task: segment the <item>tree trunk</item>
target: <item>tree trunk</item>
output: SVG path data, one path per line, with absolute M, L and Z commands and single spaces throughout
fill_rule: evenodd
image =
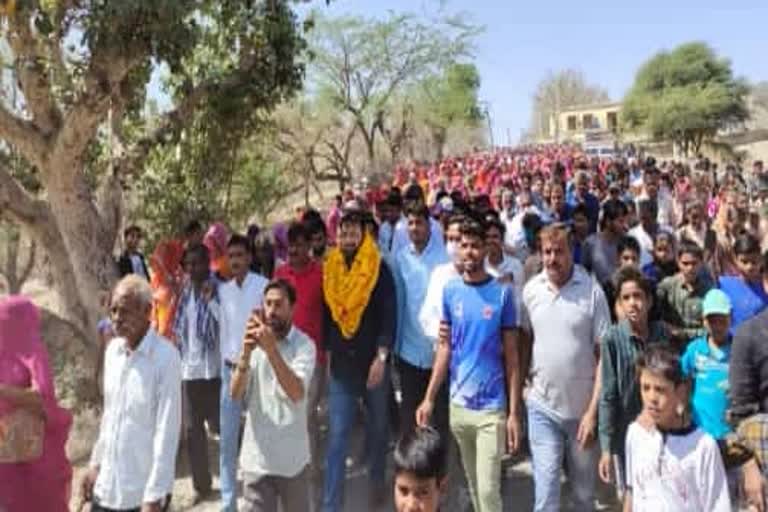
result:
M 99 301 L 100 293 L 111 289 L 117 278 L 117 271 L 112 254 L 111 235 L 105 227 L 81 173 L 72 178 L 70 163 L 62 160 L 53 164 L 46 188 L 52 218 L 42 227 L 49 241 L 43 244 L 51 259 L 55 278 L 54 286 L 59 295 L 64 316 L 81 332 L 92 347 L 96 346 L 96 327 L 101 313 Z

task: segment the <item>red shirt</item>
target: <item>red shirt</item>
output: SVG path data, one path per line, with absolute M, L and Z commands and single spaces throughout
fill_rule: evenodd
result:
M 297 298 L 293 313 L 293 324 L 309 336 L 315 343 L 318 364 L 325 365 L 326 361 L 326 355 L 322 347 L 323 317 L 322 266 L 318 260 L 311 260 L 308 265 L 298 271 L 286 263 L 279 266 L 275 271 L 273 277 L 283 279 L 292 284 L 296 290 Z

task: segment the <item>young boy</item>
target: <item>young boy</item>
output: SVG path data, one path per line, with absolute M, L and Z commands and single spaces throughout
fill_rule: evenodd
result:
M 698 337 L 689 343 L 681 359 L 681 366 L 684 375 L 693 381 L 693 390 L 691 399 L 692 417 L 694 424 L 717 440 L 722 450 L 727 451 L 728 445 L 725 438 L 732 430 L 731 426 L 726 420 L 726 412 L 730 405 L 729 394 L 729 368 L 732 337 L 729 333 L 732 307 L 729 297 L 720 289 L 712 289 L 705 295 L 702 306 L 703 312 L 703 321 L 707 334 Z M 739 468 L 743 471 L 746 480 L 760 482 L 760 470 L 755 459 L 753 458 L 740 467 L 728 467 L 729 487 L 732 501 L 736 502 L 740 473 Z M 728 462 L 728 456 L 723 458 Z
M 603 337 L 601 344 L 601 360 L 602 382 L 599 405 L 599 420 L 598 431 L 602 453 L 599 465 L 599 476 L 606 482 L 612 481 L 612 468 L 617 462 L 622 469 L 624 462 L 624 441 L 627 428 L 641 411 L 640 393 L 635 372 L 635 361 L 647 346 L 667 342 L 662 324 L 648 320 L 653 296 L 650 284 L 637 267 L 627 266 L 618 270 L 614 278 L 617 292 L 616 305 L 621 313 L 621 320 L 612 326 Z M 619 470 L 615 478 L 617 486 L 622 491 L 624 483 Z
M 643 407 L 643 416 L 629 426 L 627 433 L 625 450 L 627 490 L 624 503 L 624 512 L 657 512 L 664 511 L 687 512 L 731 512 L 731 506 L 723 464 L 716 441 L 708 434 L 691 423 L 686 411 L 689 400 L 689 383 L 683 374 L 679 358 L 672 348 L 657 345 L 648 348 L 638 360 L 637 370 Z
M 394 495 L 395 511 L 400 512 L 438 512 L 441 495 L 444 489 L 446 478 L 446 448 L 437 431 L 431 427 L 418 427 L 407 432 L 398 442 L 394 452 L 395 477 L 394 482 Z
M 640 247 L 636 239 L 630 236 L 624 236 L 619 239 L 617 246 L 617 255 L 619 263 L 619 269 L 630 267 L 639 269 Z M 617 311 L 616 307 L 617 295 L 616 283 L 610 278 L 603 287 L 608 305 L 610 309 L 613 323 L 617 320 Z

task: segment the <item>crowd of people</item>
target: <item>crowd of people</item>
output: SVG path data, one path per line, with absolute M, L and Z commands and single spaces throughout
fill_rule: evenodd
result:
M 98 326 L 104 349 L 101 379 L 104 401 L 100 430 L 80 492 L 93 511 L 161 511 L 169 507 L 179 446 L 186 450 L 197 502 L 212 499 L 212 464 L 218 465 L 221 510 L 225 510 L 242 511 L 343 511 L 351 435 L 361 417 L 365 427 L 370 511 L 393 498 L 397 512 L 436 512 L 445 496 L 448 467 L 461 467 L 475 512 L 527 509 L 544 512 L 561 510 L 561 474 L 568 478 L 573 511 L 595 511 L 597 479 L 614 486 L 624 511 L 729 511 L 743 505 L 763 512 L 768 390 L 768 174 L 760 161 L 720 166 L 706 159 L 660 162 L 651 157 L 590 158 L 571 145 L 497 149 L 431 163 L 403 163 L 385 183 L 359 182 L 336 197 L 328 210 L 301 209 L 293 219 L 267 230 L 251 225 L 244 234 L 231 232 L 225 224 L 190 222 L 178 237 L 158 244 L 147 260 L 140 250 L 142 228 L 129 226 L 117 265 L 122 278 L 104 300 L 109 313 Z M 0 425 L 34 425 L 34 419 L 6 413 L 27 409 L 46 417 L 42 457 L 28 446 L 0 456 L 0 511 L 65 510 L 71 475 L 62 450 L 71 419 L 56 403 L 34 306 L 24 298 L 0 302 Z M 502 503 L 503 464 L 519 451 L 531 454 L 534 503 Z M 30 493 L 22 483 L 33 477 L 46 483 L 44 493 Z M 210 461 L 208 439 L 219 439 L 219 461 Z M 386 479 L 389 457 L 394 458 L 394 483 Z

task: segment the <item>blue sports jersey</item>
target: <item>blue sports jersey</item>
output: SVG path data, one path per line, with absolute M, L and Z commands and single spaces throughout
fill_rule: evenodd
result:
M 517 327 L 518 323 L 515 312 L 515 301 L 513 288 L 499 283 L 491 277 L 481 283 L 469 283 L 456 279 L 447 284 L 443 294 L 443 313 L 442 320 L 451 325 L 450 397 L 453 404 L 472 410 L 507 410 L 507 401 L 502 336 L 502 330 Z

